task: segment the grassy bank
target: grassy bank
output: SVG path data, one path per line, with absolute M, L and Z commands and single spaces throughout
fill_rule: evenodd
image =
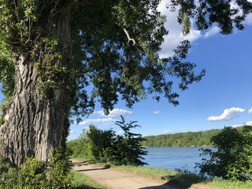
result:
M 188 171 L 172 171 L 165 169 L 157 169 L 150 167 L 143 167 L 123 166 L 117 166 L 118 169 L 125 171 L 132 172 L 137 174 L 146 175 L 163 179 L 171 180 L 174 184 L 185 185 L 194 185 L 192 184 L 203 185 L 210 187 L 208 188 L 216 187 L 226 189 L 245 189 L 252 188 L 252 181 L 249 181 L 245 183 L 243 182 L 236 181 L 222 180 L 215 178 L 211 179 L 192 173 Z
M 140 167 L 132 166 L 116 166 L 106 163 L 107 164 L 98 163 L 100 164 L 113 167 L 123 171 L 131 172 L 135 174 L 147 176 L 154 177 L 167 180 L 170 183 L 178 186 L 178 184 L 182 188 L 188 188 L 193 185 L 197 185 L 207 187 L 205 188 L 237 189 L 245 189 L 252 188 L 252 181 L 249 181 L 245 183 L 236 181 L 230 181 L 215 179 L 217 178 L 211 179 L 207 178 L 188 171 L 171 171 L 167 169 L 157 169 L 150 167 L 144 167 L 138 166 Z M 74 157 L 73 159 L 75 159 L 81 161 L 88 161 L 93 162 L 89 160 L 84 158 L 78 158 Z
M 71 170 L 71 174 L 73 175 L 72 186 L 73 189 L 99 189 L 97 188 L 102 189 L 106 189 L 107 187 L 100 184 L 96 182 L 95 181 L 84 174 L 74 170 Z

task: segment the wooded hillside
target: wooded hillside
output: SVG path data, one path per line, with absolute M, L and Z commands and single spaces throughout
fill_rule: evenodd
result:
M 211 130 L 210 130 L 195 132 L 178 133 L 172 134 L 166 134 L 154 136 L 149 136 L 143 137 L 147 140 L 142 142 L 142 145 L 148 147 L 193 147 L 208 146 L 212 146 L 211 140 L 211 136 L 212 137 L 220 133 L 223 129 L 213 129 Z M 239 127 L 238 130 L 240 130 L 244 127 Z

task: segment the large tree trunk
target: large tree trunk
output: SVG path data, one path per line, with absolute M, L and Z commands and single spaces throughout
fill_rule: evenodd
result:
M 68 111 L 65 105 L 66 93 L 66 85 L 62 86 L 58 86 L 54 89 L 52 94 L 48 96 L 40 96 L 38 82 L 41 82 L 41 78 L 38 77 L 35 62 L 38 61 L 42 61 L 31 56 L 30 52 L 31 48 L 28 49 L 17 45 L 12 47 L 16 74 L 16 82 L 13 96 L 9 107 L 5 113 L 4 118 L 4 122 L 1 126 L 1 133 L 0 138 L 1 142 L 0 147 L 0 154 L 9 160 L 13 165 L 17 166 L 26 161 L 27 157 L 34 156 L 40 160 L 48 161 L 50 153 L 56 147 L 60 145 L 64 142 L 67 135 L 68 129 L 66 126 L 67 114 Z M 68 9 L 64 10 L 54 15 L 50 15 L 50 10 L 43 12 L 41 18 L 35 25 L 51 35 L 55 36 L 58 41 L 57 51 L 64 55 L 59 65 L 59 66 L 70 67 L 71 61 L 71 47 L 67 54 L 63 53 L 63 48 L 70 45 L 70 41 L 71 37 L 70 32 L 70 21 Z M 38 50 L 38 52 L 43 54 L 44 48 Z M 34 44 L 35 39 L 30 43 Z M 37 41 L 41 40 L 36 38 Z

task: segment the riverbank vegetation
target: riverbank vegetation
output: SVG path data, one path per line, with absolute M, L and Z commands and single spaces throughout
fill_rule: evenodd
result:
M 108 130 L 101 130 L 97 128 L 91 124 L 88 131 L 84 129 L 82 134 L 78 138 L 67 143 L 68 152 L 73 158 L 80 157 L 85 157 L 95 162 L 106 163 L 110 163 L 114 165 L 132 165 L 134 166 L 145 165 L 146 163 L 142 161 L 143 157 L 142 156 L 148 154 L 141 145 L 144 140 L 141 135 L 130 132 L 130 128 L 141 127 L 138 125 L 136 125 L 136 121 L 132 121 L 127 124 L 122 116 L 122 121 L 117 121 L 116 123 L 123 131 L 123 135 L 117 135 L 112 129 Z
M 147 136 L 143 138 L 147 140 L 142 143 L 143 146 L 150 147 L 190 147 L 213 146 L 213 143 L 211 142 L 211 138 L 221 132 L 221 129 L 213 129 L 211 130 L 195 132 L 176 133 L 174 134 L 166 134 L 154 136 Z
M 149 147 L 203 147 L 201 146 L 213 147 L 214 145 L 213 141 L 211 141 L 211 137 L 218 135 L 221 131 L 222 133 L 223 129 L 214 129 L 210 130 L 194 132 L 177 133 L 173 134 L 165 134 L 154 136 L 150 136 L 142 137 L 146 140 L 142 142 L 142 146 Z M 244 128 L 242 127 L 238 127 L 240 128 L 235 128 L 239 131 L 240 131 Z
M 160 179 L 167 180 L 169 184 L 174 185 L 179 188 L 188 188 L 193 185 L 201 186 L 205 186 L 205 189 L 206 188 L 210 188 L 215 187 L 223 189 L 245 189 L 252 188 L 252 183 L 251 181 L 243 182 L 235 180 L 226 180 L 220 179 L 216 177 L 207 177 L 201 174 L 196 174 L 191 172 L 187 170 L 179 170 L 173 171 L 166 169 L 156 169 L 152 167 L 145 167 L 123 166 L 117 166 L 116 168 L 120 169 L 121 170 L 131 172 L 135 174 L 145 175 L 148 176 L 155 177 Z M 204 188 L 204 187 L 198 187 L 200 188 Z
M 252 126 L 245 126 L 239 129 L 229 127 L 225 127 L 218 135 L 214 136 L 211 140 L 218 151 L 213 151 L 209 149 L 202 149 L 203 154 L 210 155 L 210 160 L 202 159 L 204 163 L 197 163 L 197 167 L 199 167 L 202 174 L 206 174 L 215 177 L 221 178 L 224 180 L 236 180 L 244 182 L 251 180 L 252 170 Z
M 140 150 L 140 155 L 144 150 L 139 146 L 143 139 L 138 135 L 130 132 L 130 128 L 136 127 L 135 122 L 126 123 L 123 119 L 118 124 L 125 129 L 125 133 L 121 138 L 121 143 L 117 143 L 117 136 L 111 129 L 109 132 L 100 130 L 91 124 L 89 131 L 85 130 L 79 138 L 73 141 L 69 141 L 67 151 L 73 155 L 76 159 L 94 162 L 99 162 L 107 167 L 113 167 L 118 169 L 136 174 L 154 177 L 166 180 L 167 183 L 181 188 L 188 188 L 194 185 L 210 188 L 216 187 L 221 188 L 239 189 L 252 188 L 252 184 L 250 176 L 252 168 L 249 166 L 251 165 L 252 127 L 246 126 L 239 128 L 226 127 L 218 134 L 212 137 L 210 141 L 219 150 L 215 152 L 209 150 L 203 150 L 202 153 L 208 153 L 212 159 L 203 161 L 203 163 L 197 165 L 201 170 L 200 174 L 193 173 L 187 170 L 181 170 L 171 171 L 167 169 L 157 169 L 149 167 L 138 166 L 128 163 L 120 164 L 116 161 L 112 161 L 116 153 L 111 153 L 113 158 L 109 157 L 113 146 L 111 143 L 117 144 L 124 144 L 128 146 L 134 143 L 130 142 L 129 138 L 138 138 L 133 136 L 139 136 L 141 140 L 135 140 L 135 144 Z M 31 158 L 24 164 L 17 169 L 8 167 L 10 166 L 1 158 L 1 179 L 0 188 L 48 188 L 52 187 L 59 188 L 105 188 L 86 176 L 73 170 L 69 174 L 69 166 L 66 170 L 67 165 L 64 157 L 61 152 L 54 154 L 51 165 L 52 169 L 50 175 L 46 170 L 43 162 L 38 161 L 34 158 Z M 91 139 L 102 145 L 103 149 L 97 144 L 93 144 L 90 140 Z M 97 153 L 97 150 L 101 150 L 101 153 Z M 143 156 L 132 156 L 140 158 Z M 106 145 L 110 150 L 106 150 Z M 123 150 L 121 154 L 125 155 Z M 6 172 L 7 168 L 10 171 Z M 83 150 L 87 148 L 88 150 Z
M 210 134 L 218 131 L 216 135 L 212 136 L 209 141 L 212 145 L 212 146 L 217 148 L 217 151 L 212 151 L 208 149 L 202 149 L 202 154 L 206 154 L 210 155 L 210 160 L 203 159 L 202 163 L 196 163 L 196 167 L 200 168 L 200 174 L 193 173 L 187 170 L 180 170 L 172 171 L 165 169 L 156 169 L 149 167 L 127 165 L 120 165 L 118 164 L 114 165 L 112 161 L 104 161 L 103 165 L 108 167 L 109 166 L 115 167 L 121 170 L 132 172 L 136 174 L 145 175 L 165 179 L 169 182 L 175 183 L 177 186 L 186 187 L 190 186 L 194 184 L 201 185 L 207 185 L 208 187 L 231 188 L 240 188 L 238 189 L 252 188 L 252 183 L 251 179 L 252 167 L 250 166 L 252 161 L 251 154 L 252 156 L 252 127 L 246 126 L 237 128 L 227 127 L 221 130 L 217 130 L 210 132 L 205 132 Z M 75 149 L 79 149 L 79 151 L 73 151 L 73 157 L 79 160 L 90 161 L 90 156 L 83 156 L 81 148 L 80 148 L 83 135 L 76 140 L 68 143 L 69 151 L 72 145 Z

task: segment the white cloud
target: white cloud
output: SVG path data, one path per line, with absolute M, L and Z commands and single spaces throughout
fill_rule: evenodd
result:
M 82 125 L 89 124 L 87 125 L 92 124 L 101 123 L 105 125 L 107 125 L 115 123 L 117 120 L 118 122 L 118 120 L 110 118 L 106 118 L 102 119 L 88 119 L 79 123 L 79 125 Z
M 124 131 L 122 130 L 115 132 L 120 135 L 124 133 Z
M 245 125 L 252 126 L 252 121 L 248 121 L 248 122 L 243 123 L 245 124 L 237 124 L 232 126 L 233 128 L 240 127 Z
M 238 10 L 237 14 L 232 17 L 233 18 L 236 16 L 241 16 L 242 15 L 242 11 L 239 7 L 239 6 L 235 1 L 231 1 L 231 8 L 235 9 L 239 9 Z M 252 13 L 248 14 L 250 15 L 246 15 L 248 16 L 246 17 L 244 22 L 243 23 L 250 25 L 252 24 Z M 252 3 L 252 0 L 248 0 L 248 1 Z
M 169 134 L 177 132 L 176 130 L 167 130 L 162 132 L 165 134 Z
M 157 114 L 161 113 L 159 112 L 161 111 L 155 111 L 152 113 Z
M 231 4 L 231 8 L 238 8 L 239 9 L 238 13 L 234 16 L 233 17 L 240 15 L 241 17 L 242 13 L 242 12 L 241 8 L 240 10 L 238 4 L 234 1 L 232 1 Z M 243 23 L 245 24 L 252 25 L 252 13 L 251 13 L 247 15 L 244 22 Z M 248 1 L 252 3 L 252 0 L 248 0 Z
M 213 27 L 205 33 L 204 38 L 207 38 L 212 36 L 215 35 L 220 32 L 220 28 L 217 26 L 215 26 Z
M 182 25 L 181 25 L 177 22 L 178 10 L 178 9 L 174 12 L 172 12 L 168 9 L 166 8 L 167 2 L 169 5 L 169 1 L 161 1 L 161 3 L 158 8 L 162 15 L 166 15 L 167 20 L 165 24 L 165 27 L 169 30 L 169 34 L 168 35 L 164 37 L 164 42 L 161 47 L 162 49 L 159 54 L 161 58 L 166 57 L 168 57 L 174 55 L 173 49 L 175 49 L 180 43 L 182 41 L 186 39 L 187 39 L 192 42 L 196 40 L 201 37 L 201 32 L 198 30 L 196 30 L 192 27 L 189 34 L 185 36 L 185 35 L 182 34 Z M 193 22 L 192 19 L 191 22 Z
M 245 24 L 252 25 L 252 13 L 251 13 L 246 17 L 245 22 Z
M 252 121 L 247 121 L 249 122 L 245 122 L 245 125 L 249 125 L 252 126 Z
M 201 31 L 199 30 L 195 30 L 193 27 L 190 31 L 190 34 L 189 34 L 185 36 L 184 35 L 180 37 L 183 37 L 183 40 L 187 39 L 188 40 L 191 42 L 195 41 L 201 37 Z M 194 22 L 192 21 L 191 21 L 192 23 Z
M 234 128 L 235 128 L 243 126 L 242 124 L 237 124 L 235 125 L 230 126 Z
M 252 113 L 252 108 L 248 110 L 248 113 Z
M 180 25 L 177 21 L 178 12 L 178 8 L 176 8 L 176 11 L 172 12 L 168 9 L 165 6 L 170 4 L 170 1 L 161 1 L 161 2 L 158 8 L 162 15 L 166 15 L 167 20 L 164 26 L 168 29 L 169 33 L 168 35 L 164 37 L 164 42 L 161 46 L 162 49 L 159 54 L 161 58 L 168 57 L 174 55 L 173 49 L 174 49 L 179 45 L 181 41 L 187 39 L 191 42 L 195 41 L 202 37 L 201 31 L 194 28 L 193 25 L 193 20 L 191 20 L 192 26 L 189 34 L 185 36 L 185 35 L 182 34 L 182 25 Z M 220 29 L 216 26 L 212 26 L 208 31 L 207 30 L 203 37 L 206 38 L 211 37 L 219 33 Z M 246 18 L 244 22 L 245 24 L 252 25 L 252 13 L 246 17 Z M 231 7 L 234 8 L 238 8 L 237 2 L 233 1 L 231 3 Z M 239 11 L 238 11 L 237 15 L 241 15 L 242 14 L 241 10 Z M 252 0 L 247 0 L 251 2 L 252 2 Z M 196 3 L 197 5 L 197 0 Z
M 235 117 L 237 117 L 237 114 L 241 113 L 245 111 L 245 109 L 232 107 L 233 108 L 227 109 L 225 109 L 223 113 L 219 116 L 212 116 L 207 118 L 207 121 L 219 121 L 230 120 L 234 118 Z
M 113 118 L 120 117 L 120 115 L 124 116 L 128 116 L 132 114 L 132 112 L 124 109 L 113 109 L 113 110 L 109 112 L 109 115 L 105 115 L 103 111 L 102 110 L 100 111 L 94 112 L 101 115 L 102 116 Z
M 77 133 L 75 131 L 71 130 L 70 129 L 69 133 L 72 134 Z

